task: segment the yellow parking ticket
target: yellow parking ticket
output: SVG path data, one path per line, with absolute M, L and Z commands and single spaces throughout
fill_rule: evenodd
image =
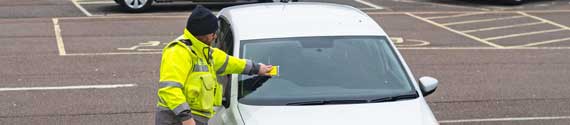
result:
M 269 75 L 274 76 L 279 76 L 279 66 L 272 66 L 272 68 L 269 72 Z

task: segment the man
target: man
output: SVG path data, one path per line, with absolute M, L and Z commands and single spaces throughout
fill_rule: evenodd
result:
M 268 72 L 271 70 L 271 65 L 258 64 L 249 60 L 241 59 L 228 55 L 224 52 L 216 48 L 211 48 L 212 42 L 217 38 L 215 33 L 218 29 L 218 19 L 206 8 L 199 5 L 193 11 L 188 19 L 187 24 L 182 37 L 169 43 L 163 50 L 160 72 L 160 83 L 158 91 L 158 106 L 156 114 L 156 125 L 172 124 L 195 125 L 207 125 L 208 121 L 214 114 L 213 106 L 220 106 L 222 101 L 222 87 L 217 81 L 216 76 L 221 75 L 234 74 L 238 73 L 252 75 L 257 74 L 263 76 L 269 76 Z

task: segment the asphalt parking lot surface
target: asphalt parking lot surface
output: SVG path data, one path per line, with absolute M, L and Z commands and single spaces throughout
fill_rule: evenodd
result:
M 555 124 L 565 125 L 570 124 L 570 17 L 570 0 L 533 1 L 519 6 L 508 6 L 496 5 L 491 2 L 479 2 L 444 0 L 311 0 L 315 2 L 326 2 L 350 5 L 363 10 L 379 23 L 397 45 L 416 77 L 431 76 L 438 78 L 440 82 L 438 91 L 426 98 L 440 124 L 495 124 L 518 125 Z M 161 47 L 179 35 L 194 4 L 185 3 L 172 3 L 160 4 L 145 13 L 128 13 L 121 11 L 113 1 L 81 0 L 23 0 L 19 1 L 3 1 L 0 5 L 0 70 L 0 124 L 154 124 L 154 113 Z M 208 5 L 215 11 L 230 5 Z

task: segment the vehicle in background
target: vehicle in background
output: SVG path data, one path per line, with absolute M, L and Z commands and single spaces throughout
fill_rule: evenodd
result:
M 499 1 L 505 4 L 512 5 L 519 5 L 524 3 L 528 0 L 501 0 Z
M 151 7 L 153 3 L 154 2 L 158 3 L 179 2 L 190 2 L 198 4 L 241 4 L 250 3 L 271 2 L 286 2 L 290 1 L 292 2 L 296 2 L 299 0 L 114 0 L 121 8 L 129 12 L 142 12 Z

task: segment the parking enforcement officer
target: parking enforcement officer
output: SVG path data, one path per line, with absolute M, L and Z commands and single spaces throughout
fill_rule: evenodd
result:
M 238 73 L 250 75 L 258 74 L 264 76 L 269 76 L 268 72 L 271 70 L 271 66 L 253 62 L 249 60 L 236 58 L 228 55 L 224 52 L 216 48 L 211 48 L 212 42 L 217 38 L 215 33 L 218 29 L 218 20 L 208 9 L 202 6 L 197 6 L 188 19 L 187 24 L 182 37 L 169 43 L 163 50 L 160 72 L 160 83 L 158 91 L 158 106 L 155 117 L 157 125 L 171 124 L 198 125 L 206 125 L 208 121 L 214 114 L 213 106 L 220 106 L 222 101 L 222 87 L 217 81 L 216 76 L 221 75 L 234 74 Z

